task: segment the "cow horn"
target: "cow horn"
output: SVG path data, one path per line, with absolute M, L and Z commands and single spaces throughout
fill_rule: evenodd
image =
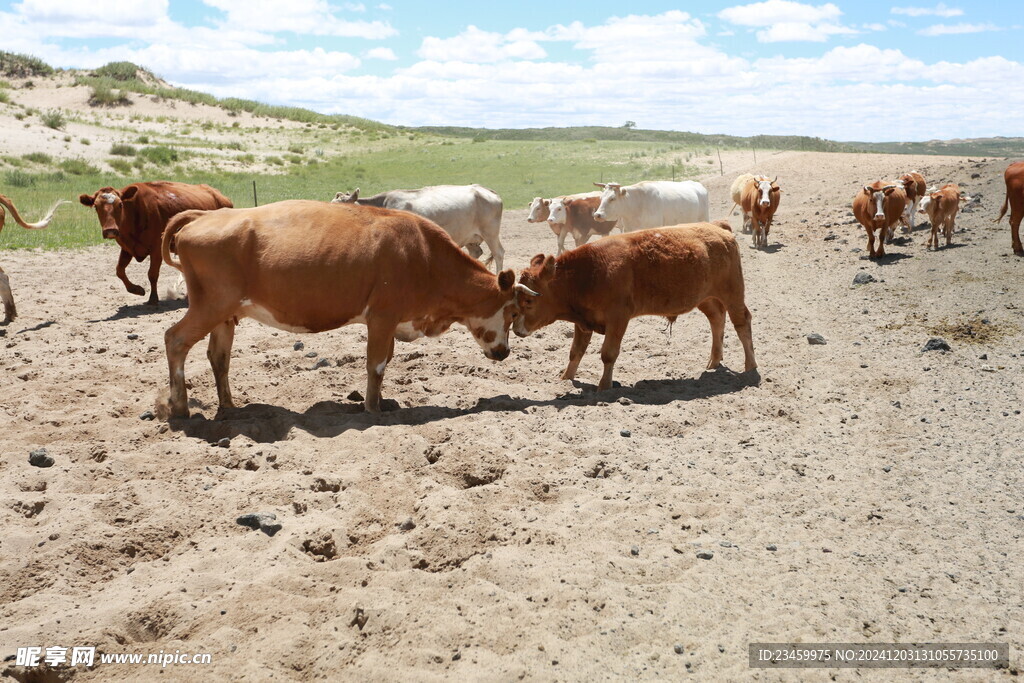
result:
M 883 191 L 896 188 L 898 186 L 894 184 L 890 184 L 892 185 L 887 185 L 880 189 Z
M 773 184 L 777 182 L 778 176 L 776 175 L 774 179 L 771 181 Z
M 534 291 L 522 283 L 518 283 L 515 285 L 515 289 L 536 298 L 541 295 Z
M 603 183 L 596 182 L 592 183 L 596 186 L 604 188 L 607 186 L 607 183 Z

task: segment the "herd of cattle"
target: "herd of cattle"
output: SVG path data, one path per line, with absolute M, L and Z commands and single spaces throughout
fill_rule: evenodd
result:
M 605 368 L 597 390 L 611 388 L 613 370 L 629 320 L 647 314 L 670 320 L 697 308 L 707 316 L 713 332 L 708 369 L 721 365 L 726 314 L 743 344 L 745 372 L 756 367 L 738 245 L 727 221 L 710 221 L 708 191 L 698 182 L 645 181 L 631 185 L 596 183 L 601 191 L 532 200 L 527 221 L 547 221 L 557 238 L 556 256 L 537 254 L 519 276 L 503 267 L 504 250 L 499 237 L 503 202 L 496 193 L 479 185 L 426 187 L 418 190 L 395 190 L 362 199 L 356 191 L 337 194 L 332 202 L 289 200 L 254 208 L 235 209 L 229 199 L 211 186 L 161 181 L 103 188 L 78 200 L 97 211 L 103 238 L 115 240 L 121 249 L 116 272 L 129 292 L 145 296 L 145 290 L 127 279 L 126 264 L 149 258 L 150 304 L 156 304 L 159 272 L 163 262 L 182 272 L 189 298 L 187 313 L 165 336 L 171 388 L 163 411 L 170 417 L 188 416 L 183 362 L 192 346 L 209 335 L 208 357 L 215 375 L 220 410 L 233 407 L 227 372 L 236 323 L 246 317 L 291 332 L 320 332 L 359 322 L 367 326 L 367 411 L 380 411 L 382 377 L 398 341 L 439 336 L 455 323 L 465 324 L 488 358 L 501 361 L 509 355 L 509 330 L 523 337 L 558 320 L 574 323 L 575 331 L 563 379 L 572 379 L 595 331 L 605 336 L 600 355 Z M 891 182 L 865 184 L 852 201 L 854 215 L 867 231 L 869 256 L 881 257 L 899 222 L 910 233 L 917 213 L 927 213 L 932 227 L 925 246 L 938 249 L 940 229 L 949 246 L 959 205 L 966 200 L 955 183 L 930 191 L 920 173 L 910 172 Z M 743 174 L 731 186 L 732 201 L 742 210 L 744 231 L 752 233 L 753 247 L 764 248 L 782 192 L 777 179 Z M 1009 208 L 1013 251 L 1024 257 L 1018 229 L 1024 216 L 1024 162 L 1017 162 L 1005 170 L 1007 193 L 998 221 Z M 46 229 L 62 199 L 37 224 L 24 221 L 10 199 L 0 194 L 0 230 L 7 210 L 24 229 Z M 0 269 L 0 294 L 7 322 L 17 315 L 8 279 Z M 486 243 L 498 274 L 479 260 Z M 565 237 L 572 234 L 576 249 L 565 250 Z M 594 234 L 605 238 L 587 243 Z

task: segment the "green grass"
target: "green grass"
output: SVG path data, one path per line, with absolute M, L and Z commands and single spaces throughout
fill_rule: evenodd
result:
M 7 77 L 20 78 L 39 76 L 48 76 L 53 74 L 55 69 L 36 57 L 22 54 L 0 51 L 0 74 Z
M 89 103 L 92 106 L 101 106 L 108 107 L 123 106 L 131 104 L 131 100 L 120 90 L 112 88 L 108 83 L 96 83 L 92 87 Z
M 152 77 L 152 73 L 131 62 L 122 61 L 120 62 L 111 62 L 97 69 L 93 72 L 95 76 L 114 79 L 120 81 L 127 81 L 136 79 L 140 71 Z
M 22 155 L 22 158 L 28 161 L 39 164 L 50 164 L 53 160 L 50 155 L 40 152 L 34 152 Z

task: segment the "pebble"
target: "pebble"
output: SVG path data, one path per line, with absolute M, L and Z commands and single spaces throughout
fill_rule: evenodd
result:
M 676 643 L 673 648 L 675 653 L 681 655 L 684 653 L 684 649 L 682 645 L 678 643 Z
M 770 544 L 766 546 L 766 550 L 773 552 L 777 551 L 777 546 L 774 544 Z
M 931 337 L 921 349 L 922 352 L 942 350 L 940 351 L 951 351 L 951 348 L 948 342 L 942 338 L 938 337 Z
M 640 547 L 636 545 L 632 545 L 630 549 L 630 553 L 634 556 L 638 556 L 640 552 Z
M 127 335 L 127 339 L 130 340 L 136 340 L 139 338 L 139 334 L 131 333 Z
M 269 536 L 273 536 L 282 529 L 282 524 L 276 521 L 276 515 L 273 513 L 261 513 L 248 513 L 241 516 L 236 519 L 237 523 L 254 530 L 260 530 Z
M 702 551 L 697 553 L 697 558 L 705 560 L 710 560 L 714 557 L 714 553 L 711 551 Z
M 43 468 L 51 467 L 55 462 L 54 458 L 48 454 L 46 448 L 39 448 L 30 452 L 29 457 L 29 461 L 30 465 Z
M 984 353 L 979 356 L 979 360 L 988 360 L 988 355 L 985 353 Z
M 321 358 L 312 366 L 311 370 L 319 369 L 324 367 L 328 367 L 331 365 L 331 361 L 326 358 Z
M 318 352 L 314 351 L 310 351 L 305 354 L 305 357 L 310 358 L 314 358 L 318 356 Z
M 871 283 L 877 281 L 872 275 L 863 271 L 859 271 L 855 276 L 853 282 L 856 285 Z
M 806 336 L 807 342 L 811 345 L 824 345 L 827 343 L 825 339 L 821 334 L 815 333 L 811 333 Z
M 154 420 L 156 415 L 150 410 L 145 410 L 140 416 L 140 420 Z
M 296 341 L 293 346 L 294 351 L 300 351 L 304 349 L 304 343 L 301 341 Z
M 231 442 L 230 438 L 226 437 L 221 439 L 217 442 L 217 446 L 224 448 L 228 448 L 230 446 Z
M 348 400 L 361 402 L 365 399 L 360 392 L 356 390 L 354 390 L 348 394 L 347 397 Z
M 417 526 L 412 518 L 408 518 L 402 522 L 398 525 L 400 529 L 404 531 L 408 531 L 413 529 Z
M 625 437 L 631 437 L 631 430 L 625 429 L 621 430 L 620 431 L 620 436 Z

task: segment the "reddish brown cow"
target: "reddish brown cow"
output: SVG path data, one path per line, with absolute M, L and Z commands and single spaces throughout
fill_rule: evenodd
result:
M 912 232 L 915 226 L 915 217 L 921 202 L 927 191 L 927 187 L 925 179 L 919 172 L 913 171 L 903 175 L 898 179 L 903 185 L 906 196 L 907 205 L 903 215 L 901 216 L 900 221 L 904 226 L 904 232 Z
M 928 196 L 929 200 L 925 208 L 931 224 L 930 234 L 923 244 L 928 248 L 938 248 L 938 235 L 941 226 L 946 240 L 946 246 L 950 246 L 955 222 L 955 218 L 958 212 L 960 203 L 967 200 L 961 194 L 959 186 L 955 184 L 948 184 Z
M 68 203 L 67 200 L 58 200 L 41 220 L 36 223 L 28 223 L 21 217 L 12 200 L 0 193 L 0 231 L 2 231 L 6 217 L 4 207 L 9 211 L 17 224 L 27 229 L 45 229 L 52 219 L 57 208 L 64 203 Z M 0 300 L 4 308 L 4 322 L 8 323 L 16 318 L 17 313 L 12 291 L 10 285 L 9 278 L 0 267 Z
M 726 311 L 743 345 L 746 371 L 756 368 L 751 331 L 751 315 L 744 302 L 744 284 L 738 247 L 732 232 L 709 222 L 644 230 L 612 236 L 568 251 L 557 257 L 538 254 L 520 275 L 519 284 L 526 286 L 516 294 L 521 313 L 515 320 L 514 330 L 521 338 L 559 319 L 575 323 L 575 331 L 564 379 L 573 379 L 594 331 L 606 336 L 600 353 L 605 368 L 597 389 L 603 391 L 612 387 L 612 373 L 628 323 L 632 318 L 643 315 L 665 316 L 670 322 L 697 307 L 709 318 L 713 337 L 708 369 L 717 368 L 722 361 Z
M 617 224 L 617 221 L 597 221 L 593 215 L 601 200 L 599 193 L 593 193 L 593 196 L 577 197 L 567 197 L 552 201 L 549 221 L 553 224 L 559 222 L 563 224 L 558 241 L 558 253 L 564 252 L 564 241 L 565 235 L 571 233 L 577 247 L 587 242 L 592 235 L 607 236 Z
M 999 222 L 1006 213 L 1008 205 L 1010 209 L 1009 223 L 1011 228 L 1012 247 L 1015 254 L 1019 256 L 1024 256 L 1024 247 L 1021 242 L 1019 231 L 1021 222 L 1024 217 L 1024 162 L 1017 162 L 1012 164 L 1006 169 L 1004 176 L 1006 187 L 1006 196 L 999 215 L 995 222 Z
M 232 202 L 217 190 L 205 184 L 197 185 L 163 181 L 133 183 L 119 190 L 109 187 L 102 188 L 92 195 L 83 194 L 78 198 L 83 205 L 95 207 L 101 225 L 103 239 L 115 239 L 121 249 L 116 271 L 129 293 L 144 296 L 146 290 L 128 280 L 126 267 L 133 257 L 140 263 L 150 257 L 148 276 L 151 287 L 148 303 L 155 306 L 158 302 L 157 284 L 161 265 L 161 237 L 168 220 L 179 212 L 190 209 L 215 209 L 233 206 Z
M 779 205 L 781 190 L 777 183 L 777 177 L 770 181 L 764 176 L 757 176 L 741 188 L 740 205 L 745 217 L 749 214 L 753 236 L 753 243 L 755 247 L 766 247 L 771 224 L 774 215 Z
M 463 252 L 443 229 L 431 221 L 413 213 L 351 204 L 293 200 L 253 208 L 186 212 L 172 219 L 163 236 L 163 261 L 183 271 L 190 298 L 188 312 L 165 336 L 170 376 L 169 404 L 165 406 L 174 417 L 188 416 L 183 363 L 193 344 L 210 334 L 208 357 L 214 372 L 221 410 L 234 407 L 228 382 L 228 368 L 236 321 L 244 316 L 289 332 L 320 332 L 359 322 L 367 326 L 367 388 L 364 407 L 372 413 L 380 410 L 380 389 L 385 369 L 393 354 L 395 338 L 408 342 L 423 336 L 439 336 L 454 323 L 464 324 L 491 360 L 502 360 L 509 355 L 508 330 L 517 309 L 514 301 L 515 273 L 509 269 L 496 276 L 485 265 Z M 170 257 L 173 239 L 180 261 Z
M 855 217 L 866 228 L 868 235 L 868 250 L 870 258 L 877 258 L 885 256 L 884 243 L 892 239 L 892 230 L 902 214 L 906 204 L 906 194 L 901 184 L 878 181 L 870 185 L 865 185 L 854 199 L 852 207 Z M 877 252 L 875 248 L 875 230 L 880 231 Z

